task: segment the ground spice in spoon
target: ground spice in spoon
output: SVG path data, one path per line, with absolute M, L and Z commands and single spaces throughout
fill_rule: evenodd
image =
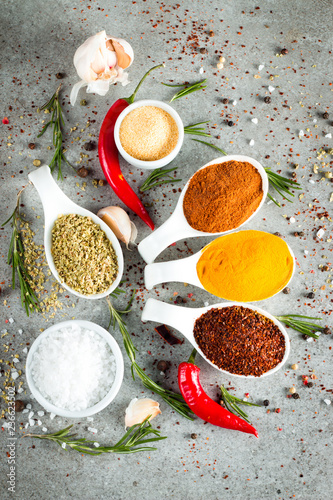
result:
M 249 162 L 228 161 L 212 165 L 199 170 L 191 179 L 183 200 L 183 208 L 186 219 L 190 226 L 199 231 L 214 233 L 227 231 L 237 228 L 249 218 L 259 206 L 263 196 L 262 179 L 258 170 Z
M 270 319 L 254 310 L 240 306 L 231 306 L 222 308 L 214 308 L 209 310 L 197 319 L 194 326 L 194 337 L 198 345 L 206 357 L 219 368 L 234 374 L 258 377 L 277 366 L 282 360 L 285 352 L 285 338 L 276 324 Z

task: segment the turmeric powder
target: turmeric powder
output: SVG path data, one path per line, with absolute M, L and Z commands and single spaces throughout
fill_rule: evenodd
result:
M 196 266 L 198 277 L 205 290 L 217 296 L 228 300 L 244 302 L 257 301 L 267 299 L 283 289 L 291 279 L 294 267 L 294 261 L 287 244 L 279 237 L 262 231 L 252 230 L 245 230 L 222 236 L 216 239 L 204 248 Z

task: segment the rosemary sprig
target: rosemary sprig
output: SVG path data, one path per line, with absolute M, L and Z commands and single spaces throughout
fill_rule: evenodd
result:
M 140 192 L 146 191 L 158 185 L 176 182 L 179 182 L 183 179 L 176 179 L 169 175 L 170 172 L 177 170 L 178 167 L 174 167 L 169 169 L 161 168 L 153 170 L 151 174 L 147 178 L 141 186 L 140 188 Z M 167 178 L 164 180 L 159 180 L 163 177 Z
M 48 102 L 47 102 L 39 109 L 40 111 L 47 110 L 52 113 L 50 121 L 43 126 L 42 131 L 38 134 L 38 138 L 42 136 L 46 131 L 51 124 L 53 127 L 53 144 L 55 148 L 55 152 L 53 157 L 49 165 L 52 173 L 57 166 L 58 170 L 58 179 L 63 180 L 62 170 L 61 168 L 62 162 L 66 163 L 72 168 L 76 171 L 74 167 L 70 164 L 64 155 L 63 150 L 63 142 L 62 127 L 64 124 L 64 118 L 63 120 L 61 105 L 59 101 L 59 94 L 61 87 L 61 83 L 56 91 Z
M 141 446 L 150 443 L 166 439 L 166 437 L 160 436 L 160 431 L 153 429 L 147 418 L 140 424 L 133 425 L 115 445 L 102 447 L 92 447 L 95 441 L 87 440 L 84 438 L 76 438 L 76 434 L 69 434 L 73 424 L 55 433 L 39 435 L 40 434 L 27 434 L 23 436 L 52 441 L 58 444 L 65 449 L 70 448 L 80 453 L 94 455 L 99 455 L 103 453 L 129 454 L 144 451 L 155 451 L 157 448 L 150 446 Z M 151 435 L 156 437 L 147 437 Z
M 322 318 L 312 317 L 308 316 L 298 315 L 289 314 L 289 315 L 276 316 L 276 319 L 282 322 L 291 328 L 303 334 L 316 339 L 320 337 L 314 333 L 318 331 L 324 330 L 325 327 L 308 321 L 303 321 L 303 319 L 307 319 L 318 321 L 322 321 Z M 297 319 L 301 317 L 302 319 Z
M 293 202 L 286 195 L 294 197 L 294 195 L 291 191 L 291 189 L 301 190 L 300 184 L 292 180 L 272 172 L 270 168 L 266 166 L 265 170 L 267 174 L 269 182 L 271 186 L 274 190 L 280 194 L 280 196 L 290 202 Z M 270 194 L 266 195 L 278 206 L 280 207 L 280 203 L 278 203 Z
M 186 134 L 203 136 L 207 137 L 211 137 L 211 134 L 205 132 L 205 127 L 199 127 L 199 125 L 201 125 L 209 123 L 209 121 L 202 121 L 204 122 L 200 122 L 190 125 L 184 127 L 184 133 Z
M 171 102 L 175 100 L 188 95 L 196 91 L 205 89 L 208 86 L 203 84 L 208 80 L 206 79 L 194 83 L 190 85 L 186 84 L 169 84 L 161 83 L 164 85 L 170 87 L 184 87 L 183 89 L 178 91 L 171 99 L 169 102 Z
M 184 417 L 192 421 L 191 411 L 181 395 L 173 392 L 173 391 L 165 389 L 148 377 L 143 369 L 136 363 L 136 354 L 137 350 L 134 345 L 128 331 L 122 316 L 129 312 L 135 295 L 135 289 L 127 306 L 124 310 L 118 310 L 113 306 L 108 296 L 107 300 L 110 312 L 110 321 L 109 326 L 113 325 L 114 330 L 117 323 L 122 335 L 126 352 L 131 362 L 131 370 L 133 379 L 135 379 L 135 374 L 140 378 L 145 388 L 152 391 L 157 394 L 170 406 L 177 412 Z M 114 298 L 119 296 L 119 289 L 116 289 L 110 296 Z
M 248 416 L 238 405 L 256 406 L 259 407 L 262 405 L 255 404 L 247 401 L 244 401 L 230 394 L 226 388 L 222 385 L 220 386 L 221 392 L 221 398 L 227 410 L 234 414 L 239 415 L 245 420 L 249 423 L 250 423 Z
M 194 141 L 202 143 L 216 150 L 217 150 L 224 155 L 227 155 L 227 153 L 223 150 L 213 144 L 200 140 L 196 139 L 191 139 Z
M 12 214 L 2 225 L 3 226 L 10 222 L 12 227 L 12 234 L 7 257 L 7 264 L 12 265 L 12 288 L 15 289 L 15 285 L 16 277 L 18 277 L 21 294 L 21 305 L 25 308 L 27 316 L 29 316 L 30 312 L 36 310 L 40 310 L 38 298 L 36 296 L 30 284 L 32 279 L 25 267 L 24 262 L 24 249 L 20 229 L 21 225 L 26 222 L 20 214 L 19 202 L 21 195 L 25 187 L 18 192 L 16 206 Z

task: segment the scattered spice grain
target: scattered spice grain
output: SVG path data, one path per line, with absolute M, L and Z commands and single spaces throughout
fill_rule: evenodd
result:
M 118 266 L 116 254 L 111 243 L 104 232 L 98 224 L 94 223 L 90 217 L 73 214 L 67 215 L 59 216 L 55 222 L 52 231 L 52 254 L 55 266 L 59 274 L 60 279 L 68 286 L 74 290 L 84 295 L 89 295 L 101 293 L 107 290 L 115 280 L 118 272 Z
M 240 306 L 232 306 L 220 308 L 212 308 L 198 318 L 194 326 L 194 337 L 200 348 L 207 358 L 219 368 L 234 374 L 258 377 L 277 366 L 282 361 L 285 351 L 285 340 L 283 334 L 273 321 L 254 310 Z
M 264 98 L 264 102 L 268 104 L 271 103 L 271 97 L 270 96 L 267 96 Z
M 290 294 L 290 288 L 289 287 L 285 287 L 283 290 L 283 293 L 286 294 Z
M 81 168 L 77 170 L 78 175 L 82 178 L 84 178 L 88 176 L 89 172 L 86 167 L 81 167 Z
M 156 106 L 140 106 L 127 114 L 120 125 L 119 136 L 122 146 L 127 153 L 134 158 L 145 161 L 154 161 L 165 157 L 170 154 L 177 144 L 179 136 L 177 124 L 171 115 L 163 109 Z
M 295 399 L 300 399 L 300 397 L 298 393 L 296 391 L 293 395 L 292 393 L 292 398 Z
M 268 407 L 270 403 L 269 400 L 264 400 L 263 403 L 263 405 L 267 407 L 267 405 Z

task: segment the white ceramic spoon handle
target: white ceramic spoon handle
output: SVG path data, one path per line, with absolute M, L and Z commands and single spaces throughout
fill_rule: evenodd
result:
M 197 309 L 186 308 L 173 305 L 162 302 L 155 299 L 149 298 L 143 310 L 141 318 L 142 322 L 151 321 L 166 324 L 178 330 L 191 342 L 194 347 L 198 347 L 193 336 L 193 324 L 198 314 Z
M 59 213 L 59 206 L 63 209 L 65 214 L 68 209 L 72 211 L 75 204 L 66 196 L 53 179 L 50 169 L 47 164 L 28 174 L 29 181 L 32 181 L 39 194 L 43 206 L 46 224 L 50 219 L 54 219 Z
M 171 244 L 187 236 L 188 229 L 188 225 L 179 219 L 174 212 L 171 217 L 152 233 L 142 241 L 138 246 L 139 253 L 148 264 L 152 263 L 159 254 Z
M 189 257 L 182 259 L 165 262 L 149 264 L 145 267 L 144 274 L 145 285 L 148 290 L 152 289 L 156 284 L 171 282 L 184 282 L 203 288 L 197 276 L 196 269 L 196 264 L 198 257 L 196 254 Z

